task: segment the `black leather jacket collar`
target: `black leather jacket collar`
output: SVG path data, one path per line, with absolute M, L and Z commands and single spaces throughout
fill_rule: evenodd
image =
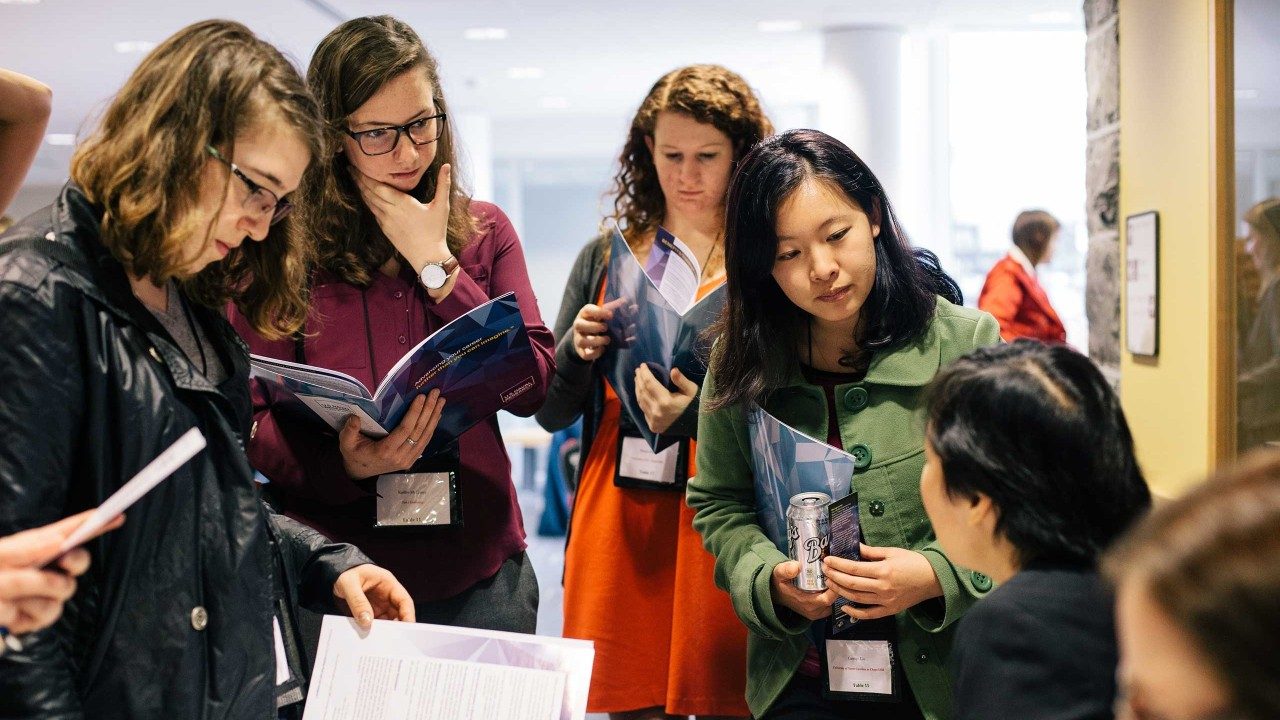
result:
M 88 544 L 94 563 L 56 625 L 25 638 L 26 651 L 0 656 L 0 718 L 198 718 L 208 720 L 275 717 L 274 659 L 271 622 L 275 612 L 277 563 L 284 573 L 285 602 L 332 610 L 332 586 L 339 573 L 369 560 L 349 545 L 333 544 L 307 527 L 271 513 L 261 501 L 243 446 L 249 415 L 247 350 L 218 312 L 205 309 L 197 315 L 232 376 L 217 389 L 200 375 L 154 317 L 134 298 L 122 267 L 98 240 L 100 211 L 70 184 L 54 204 L 17 223 L 0 242 L 0 276 L 0 537 L 97 505 L 189 428 L 200 427 L 209 446 L 130 509 L 124 527 Z

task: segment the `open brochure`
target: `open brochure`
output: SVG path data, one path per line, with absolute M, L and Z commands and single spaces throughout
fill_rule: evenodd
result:
M 438 388 L 447 402 L 437 428 L 423 454 L 436 453 L 476 423 L 492 415 L 535 386 L 536 363 L 514 292 L 508 293 L 476 307 L 442 327 L 406 353 L 387 374 L 375 391 L 371 392 L 358 380 L 342 372 L 255 355 L 251 356 L 251 375 L 267 383 L 274 409 L 290 410 L 339 430 L 351 414 L 360 418 L 362 432 L 380 438 L 396 428 L 414 398 Z
M 803 492 L 821 492 L 838 501 L 851 493 L 855 465 L 853 456 L 799 431 L 758 407 L 748 413 L 747 425 L 751 444 L 758 524 L 779 550 L 786 554 L 788 538 L 786 513 L 791 497 Z
M 608 331 L 611 341 L 602 359 L 605 376 L 618 395 L 628 416 L 655 452 L 671 446 L 678 438 L 657 435 L 650 430 L 635 395 L 635 370 L 640 364 L 648 365 L 655 377 L 671 388 L 670 371 L 677 367 L 690 380 L 700 385 L 705 377 L 710 342 L 703 337 L 705 331 L 717 318 L 725 303 L 726 291 L 723 285 L 699 300 L 697 296 L 702 269 L 692 251 L 665 229 L 659 228 L 646 262 L 642 265 L 615 224 L 613 229 L 604 303 L 614 312 Z
M 361 630 L 352 619 L 325 615 L 303 720 L 439 720 L 584 720 L 594 654 L 593 644 L 587 641 L 455 627 L 376 620 L 368 631 Z
M 856 469 L 854 456 L 797 430 L 757 406 L 748 415 L 748 432 L 750 437 L 758 523 L 769 538 L 782 553 L 789 554 L 787 512 L 791 497 L 804 492 L 820 492 L 829 496 L 833 502 L 829 505 L 830 554 L 854 560 L 860 559 L 861 526 L 857 494 L 851 483 Z M 832 606 L 831 629 L 837 633 L 847 630 L 855 623 L 841 608 L 851 602 L 840 596 Z

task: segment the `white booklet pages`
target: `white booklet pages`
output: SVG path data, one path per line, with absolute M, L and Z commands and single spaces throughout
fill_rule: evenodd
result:
M 423 624 L 375 620 L 372 628 L 365 632 L 349 617 L 325 616 L 303 720 L 584 720 L 594 652 L 593 643 L 579 640 Z

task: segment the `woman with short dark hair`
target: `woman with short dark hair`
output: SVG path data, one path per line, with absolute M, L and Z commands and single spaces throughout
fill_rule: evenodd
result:
M 1068 347 L 1023 340 L 972 352 L 938 374 L 929 391 L 924 467 L 920 481 L 922 499 L 941 544 L 953 561 L 988 575 L 1001 584 L 960 622 L 953 657 L 956 720 L 986 718 L 1077 720 L 1111 718 L 1116 656 L 1110 598 L 1095 568 L 1099 554 L 1150 506 L 1150 494 L 1133 453 L 1133 442 L 1118 399 L 1092 361 Z
M 697 511 L 693 524 L 716 559 L 715 575 L 748 630 L 748 701 L 755 717 L 856 718 L 867 720 L 949 717 L 950 691 L 945 665 L 953 624 L 990 585 L 988 579 L 956 568 L 937 545 L 920 502 L 918 481 L 922 463 L 922 390 L 941 366 L 977 347 L 998 342 L 998 326 L 988 314 L 960 306 L 959 290 L 931 253 L 910 245 L 875 174 L 854 152 L 834 138 L 813 130 L 792 130 L 765 140 L 741 160 L 728 193 L 726 237 L 727 302 L 703 391 L 704 410 L 698 425 L 697 476 L 688 482 L 688 504 Z M 828 556 L 824 569 L 829 589 L 810 593 L 792 584 L 800 569 L 766 534 L 758 513 L 747 419 L 757 406 L 805 434 L 853 455 L 863 542 L 861 561 Z M 873 697 L 853 690 L 841 700 L 829 696 L 822 658 L 864 645 L 875 647 L 881 659 L 870 671 L 893 686 Z M 837 596 L 861 604 L 842 609 L 859 622 L 839 637 L 825 637 Z
M 1000 324 L 1002 337 L 1007 341 L 1023 337 L 1058 343 L 1066 343 L 1066 330 L 1038 278 L 1036 268 L 1050 261 L 1060 232 L 1060 222 L 1045 210 L 1027 210 L 1018 214 L 1011 231 L 1012 246 L 1007 255 L 997 262 L 988 273 L 978 299 L 978 307 L 992 314 Z

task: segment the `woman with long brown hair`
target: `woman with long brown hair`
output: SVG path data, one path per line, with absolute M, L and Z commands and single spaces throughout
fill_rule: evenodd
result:
M 397 581 L 350 546 L 330 544 L 316 532 L 270 513 L 262 503 L 242 444 L 251 432 L 247 352 L 219 309 L 232 300 L 249 324 L 265 335 L 286 335 L 298 328 L 306 308 L 301 290 L 302 250 L 275 224 L 291 210 L 290 196 L 319 145 L 315 106 L 295 68 L 275 49 L 237 22 L 211 20 L 181 29 L 144 58 L 72 159 L 71 178 L 52 205 L 17 223 L 0 244 L 0 311 L 7 332 L 0 356 L 0 537 L 98 505 L 191 428 L 199 428 L 208 446 L 130 508 L 125 526 L 86 545 L 94 561 L 56 625 L 24 637 L 22 650 L 0 656 L 0 717 L 41 717 L 262 719 L 302 698 L 308 669 L 296 650 L 293 618 L 298 600 L 318 611 L 348 610 L 367 626 L 374 617 L 413 619 L 412 602 Z M 288 680 L 277 682 L 287 660 Z
M 1243 216 L 1249 230 L 1244 246 L 1257 278 L 1257 295 L 1241 299 L 1250 309 L 1251 322 L 1241 332 L 1237 363 L 1239 368 L 1237 392 L 1239 402 L 1237 439 L 1240 450 L 1250 449 L 1267 442 L 1280 440 L 1280 198 L 1270 198 L 1251 207 Z
M 602 306 L 610 244 L 608 234 L 587 244 L 576 260 L 557 319 L 557 372 L 538 420 L 548 430 L 560 429 L 584 416 L 582 459 L 566 554 L 564 635 L 595 641 L 596 657 L 588 708 L 620 718 L 657 718 L 677 715 L 745 716 L 746 634 L 734 617 L 728 596 L 713 586 L 713 560 L 691 527 L 692 513 L 684 504 L 683 489 L 622 488 L 615 484 L 619 448 L 626 435 L 620 400 L 597 364 L 610 340 L 604 328 L 612 313 Z M 644 262 L 661 227 L 691 248 L 702 266 L 698 297 L 704 297 L 724 282 L 723 240 L 725 191 L 738 158 L 773 130 L 753 92 L 740 76 L 720 66 L 698 65 L 670 71 L 654 85 L 636 113 L 621 155 L 614 188 L 614 214 L 632 251 Z M 691 459 L 698 412 L 698 386 L 675 370 L 670 379 L 677 390 L 672 391 L 646 367 L 636 368 L 637 397 L 651 432 L 680 436 Z M 689 461 L 688 477 L 696 472 Z
M 374 388 L 405 353 L 442 326 L 491 299 L 515 290 L 538 368 L 527 389 L 506 409 L 530 415 L 540 406 L 553 365 L 551 333 L 543 326 L 515 229 L 502 211 L 490 203 L 470 200 L 457 181 L 455 138 L 436 62 L 411 27 L 389 16 L 355 18 L 338 26 L 319 43 L 307 73 L 325 127 L 326 151 L 301 181 L 299 237 L 316 248 L 315 270 L 301 284 L 310 286 L 312 308 L 298 337 L 274 341 L 253 333 L 244 318 L 235 318 L 255 353 L 340 370 Z M 443 408 L 436 394 L 416 399 L 398 428 L 381 440 L 363 436 L 353 417 L 336 438 L 276 412 L 264 394 L 256 395 L 257 431 L 248 448 L 256 467 L 270 479 L 270 491 L 284 513 L 358 546 L 402 577 L 415 600 L 418 618 L 427 622 L 532 633 L 536 625 L 538 590 L 532 566 L 525 554 L 525 536 L 508 458 L 495 416 L 460 435 L 455 447 L 420 458 Z M 463 523 L 411 529 L 376 529 L 378 477 L 407 471 L 454 471 L 458 481 Z

